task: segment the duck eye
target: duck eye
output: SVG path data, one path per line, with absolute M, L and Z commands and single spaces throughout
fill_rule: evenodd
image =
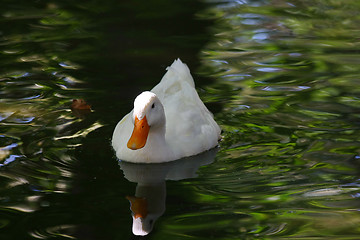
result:
M 154 102 L 151 107 L 152 108 L 156 107 L 155 106 Z

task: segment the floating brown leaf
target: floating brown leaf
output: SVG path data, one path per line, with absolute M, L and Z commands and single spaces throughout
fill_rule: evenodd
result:
M 72 112 L 76 117 L 83 118 L 88 114 L 91 112 L 91 106 L 87 104 L 85 100 L 81 99 L 75 99 L 72 101 L 71 108 Z
M 71 106 L 72 109 L 81 110 L 91 110 L 91 106 L 87 104 L 85 100 L 81 99 L 73 99 Z

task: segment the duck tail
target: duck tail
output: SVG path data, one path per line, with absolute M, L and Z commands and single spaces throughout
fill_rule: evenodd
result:
M 187 65 L 180 60 L 180 58 L 176 58 L 178 59 L 175 59 L 171 66 L 167 67 L 166 70 L 169 71 L 174 71 L 178 74 L 192 86 L 195 87 L 194 81 L 191 75 L 190 70 Z

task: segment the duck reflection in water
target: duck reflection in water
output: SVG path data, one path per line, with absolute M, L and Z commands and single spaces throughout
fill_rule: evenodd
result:
M 119 161 L 120 168 L 123 172 L 126 179 L 131 182 L 137 183 L 135 192 L 135 196 L 126 196 L 130 203 L 131 214 L 133 220 L 132 229 L 133 235 L 145 236 L 151 232 L 157 219 L 164 214 L 165 210 L 166 194 L 166 180 L 171 180 L 176 181 L 195 177 L 197 176 L 196 172 L 200 166 L 207 165 L 213 162 L 218 148 L 215 148 L 195 156 L 185 158 L 171 162 L 155 164 L 138 164 L 121 161 Z

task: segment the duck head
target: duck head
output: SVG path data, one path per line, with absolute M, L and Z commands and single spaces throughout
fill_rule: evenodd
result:
M 146 91 L 137 96 L 134 102 L 134 108 L 133 112 L 132 121 L 134 124 L 134 128 L 131 136 L 126 146 L 130 149 L 135 150 L 143 148 L 146 144 L 150 130 L 159 132 L 164 131 L 165 127 L 165 115 L 163 105 L 155 94 L 149 91 Z

